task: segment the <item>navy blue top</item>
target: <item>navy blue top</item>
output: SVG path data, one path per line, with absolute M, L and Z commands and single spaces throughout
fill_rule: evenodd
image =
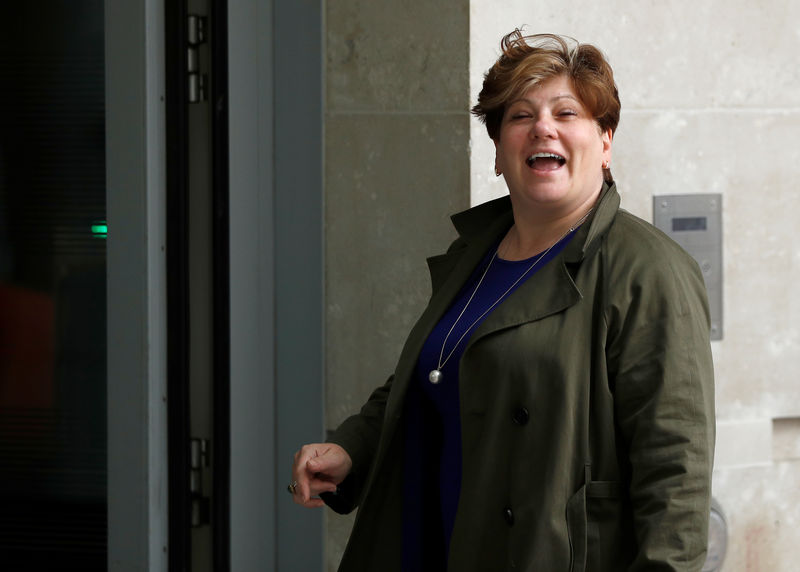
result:
M 529 271 L 532 264 L 541 254 L 522 261 L 509 261 L 494 257 L 495 249 L 489 251 L 428 337 L 421 351 L 405 406 L 405 437 L 403 537 L 403 571 L 445 570 L 452 530 L 459 501 L 462 465 L 459 402 L 459 362 L 471 335 L 491 311 L 485 312 L 496 301 L 506 297 L 559 253 L 574 236 L 574 231 L 560 241 Z M 444 342 L 443 360 L 453 352 L 441 369 L 443 376 L 438 385 L 429 382 L 429 374 L 439 363 Z M 474 291 L 474 296 L 461 317 L 456 320 Z M 488 264 L 488 270 L 479 287 L 475 289 Z

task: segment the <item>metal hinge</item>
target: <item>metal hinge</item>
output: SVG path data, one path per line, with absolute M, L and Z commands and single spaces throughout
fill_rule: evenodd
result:
M 188 89 L 188 99 L 190 103 L 196 103 L 207 100 L 207 74 L 201 72 L 200 68 L 199 53 L 199 46 L 207 41 L 207 17 L 196 15 L 187 15 L 187 67 Z
M 203 491 L 203 473 L 210 465 L 210 441 L 206 439 L 191 438 L 190 443 L 190 484 L 191 509 L 190 522 L 192 527 L 198 527 L 210 524 L 210 500 L 208 496 L 204 496 Z

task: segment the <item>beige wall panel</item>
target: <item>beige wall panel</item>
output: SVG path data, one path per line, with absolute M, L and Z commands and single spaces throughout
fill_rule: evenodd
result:
M 789 417 L 773 419 L 772 453 L 773 457 L 776 461 L 800 461 L 800 417 Z
M 768 419 L 760 419 L 753 421 L 733 421 L 717 420 L 716 433 L 716 444 L 714 464 L 717 469 L 740 467 L 771 464 L 773 457 L 773 423 Z
M 800 67 L 788 64 L 800 50 L 800 3 L 789 0 L 765 0 L 756 3 L 684 0 L 670 0 L 663 2 L 635 2 L 628 0 L 613 0 L 605 2 L 576 1 L 567 8 L 559 3 L 524 0 L 506 0 L 501 11 L 495 1 L 481 0 L 471 2 L 471 83 L 473 95 L 479 90 L 482 74 L 494 60 L 501 36 L 523 25 L 526 33 L 555 33 L 569 35 L 583 42 L 595 44 L 605 52 L 614 67 L 625 108 L 654 107 L 704 107 L 715 106 L 780 107 L 800 105 Z
M 768 0 L 756 4 L 686 0 L 660 2 L 613 1 L 600 3 L 581 0 L 569 6 L 526 0 L 507 0 L 500 11 L 492 0 L 472 0 L 470 16 L 470 90 L 474 102 L 485 72 L 497 55 L 500 36 L 523 24 L 527 33 L 552 32 L 569 35 L 602 48 L 614 67 L 622 102 L 622 118 L 614 144 L 612 168 L 622 194 L 623 207 L 651 221 L 654 194 L 723 193 L 724 340 L 712 343 L 717 379 L 717 411 L 722 427 L 720 456 L 714 479 L 714 493 L 726 511 L 731 529 L 730 547 L 724 572 L 794 570 L 800 557 L 797 532 L 800 518 L 800 463 L 795 460 L 800 412 L 800 304 L 795 289 L 800 280 L 800 239 L 796 222 L 800 204 L 795 182 L 800 178 L 800 66 L 800 2 Z M 492 175 L 494 149 L 481 124 L 471 123 L 471 202 L 479 203 L 507 192 L 502 181 Z M 752 433 L 745 429 L 750 424 L 761 429 Z
M 800 166 L 800 147 L 795 144 L 800 128 L 800 112 L 635 112 L 624 115 L 615 141 L 613 169 L 622 193 L 624 207 L 648 220 L 652 219 L 652 195 L 691 193 L 723 193 L 724 341 L 714 343 L 718 415 L 722 419 L 742 418 L 747 419 L 795 416 L 800 414 L 800 385 L 796 378 L 800 367 L 800 303 L 794 286 L 800 282 L 800 249 L 797 245 L 796 213 L 800 211 L 800 197 L 794 185 Z
M 800 461 L 777 463 L 773 465 L 715 471 L 714 486 L 715 495 L 724 508 L 729 532 L 728 548 L 722 572 L 792 572 L 797 570 L 798 534 L 800 527 L 800 513 L 797 508 L 800 494 L 797 476 L 800 472 Z
M 326 513 L 326 543 L 325 570 L 328 572 L 336 572 L 338 568 L 353 526 L 356 513 L 354 512 L 348 515 L 340 515 L 328 510 Z
M 468 85 L 468 3 L 464 0 L 441 2 L 350 0 L 326 2 L 327 30 L 327 104 L 329 110 L 412 110 L 430 112 L 445 110 L 466 112 L 469 98 Z
M 470 90 L 473 103 L 481 87 L 483 75 L 499 53 L 499 39 L 518 26 L 528 33 L 552 32 L 569 35 L 583 42 L 594 43 L 604 51 L 614 68 L 623 108 L 623 122 L 625 111 L 645 109 L 663 112 L 662 123 L 668 128 L 673 113 L 682 110 L 701 114 L 718 108 L 773 112 L 790 111 L 800 107 L 800 67 L 796 63 L 796 54 L 800 53 L 800 3 L 786 0 L 768 0 L 754 4 L 714 1 L 675 0 L 659 3 L 616 0 L 602 3 L 582 1 L 571 4 L 569 11 L 559 4 L 526 0 L 508 0 L 499 11 L 495 1 L 474 0 L 471 5 L 470 56 Z M 482 125 L 472 121 L 472 201 L 477 204 L 506 193 L 504 185 L 492 177 L 493 149 Z
M 623 104 L 623 115 L 614 146 L 613 171 L 620 185 L 624 207 L 650 221 L 653 194 L 723 193 L 725 340 L 714 343 L 719 418 L 734 427 L 739 423 L 768 427 L 772 419 L 800 417 L 800 304 L 792 292 L 800 280 L 800 253 L 794 223 L 800 202 L 793 185 L 800 171 L 800 65 L 800 3 L 772 0 L 750 5 L 682 0 L 653 3 L 580 1 L 569 6 L 525 0 L 490 1 L 436 3 L 348 1 L 327 2 L 326 239 L 327 362 L 326 427 L 332 428 L 359 407 L 370 391 L 390 374 L 404 338 L 430 293 L 424 257 L 443 251 L 453 235 L 446 215 L 474 204 L 506 193 L 505 185 L 493 176 L 493 148 L 482 125 L 465 114 L 479 91 L 483 73 L 496 58 L 500 36 L 525 23 L 527 32 L 558 32 L 599 45 L 614 65 Z M 732 537 L 725 570 L 790 570 L 800 554 L 796 540 L 800 463 L 757 457 L 762 466 L 737 468 L 735 446 L 715 473 L 714 491 L 727 513 Z M 329 516 L 328 569 L 336 568 L 352 519 Z M 773 428 L 773 449 L 791 457 L 796 424 L 780 423 Z
M 373 389 L 384 382 L 393 370 L 404 340 L 423 308 L 430 293 L 430 283 L 425 258 L 443 252 L 455 237 L 448 215 L 468 207 L 468 169 L 467 154 L 468 120 L 466 116 L 359 115 L 330 117 L 327 122 L 326 213 L 327 392 L 326 396 L 327 428 L 334 428 L 345 418 L 358 410 Z
M 455 236 L 448 215 L 469 207 L 469 22 L 468 0 L 441 2 L 339 0 L 326 3 L 326 327 L 326 428 L 331 429 L 359 409 L 372 390 L 392 373 L 405 337 L 427 301 L 430 287 L 425 258 L 443 251 Z M 354 518 L 327 513 L 326 568 L 336 570 Z

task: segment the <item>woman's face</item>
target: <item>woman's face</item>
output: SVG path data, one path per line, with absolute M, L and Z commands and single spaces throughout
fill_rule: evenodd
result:
M 579 99 L 568 76 L 556 76 L 532 88 L 521 97 L 508 105 L 502 120 L 499 139 L 494 141 L 496 148 L 496 165 L 503 174 L 515 208 L 536 209 L 537 213 L 551 212 L 557 216 L 566 216 L 595 198 L 601 189 L 603 181 L 603 164 L 611 159 L 612 130 L 601 132 L 595 120 Z

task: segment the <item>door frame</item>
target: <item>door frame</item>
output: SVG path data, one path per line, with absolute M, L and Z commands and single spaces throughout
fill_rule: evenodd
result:
M 324 440 L 324 199 L 324 18 L 322 1 L 300 2 L 281 0 L 228 0 L 229 28 L 230 245 L 231 421 L 231 559 L 232 570 L 323 570 L 324 560 L 324 512 L 297 508 L 286 491 L 294 452 L 302 443 Z
M 302 442 L 324 440 L 323 406 L 324 350 L 324 200 L 324 19 L 322 1 L 227 0 L 228 56 L 229 197 L 230 381 L 229 559 L 232 570 L 323 570 L 323 512 L 299 510 L 285 491 L 293 452 Z M 167 414 L 167 162 L 165 0 L 106 0 L 106 124 L 108 251 L 108 569 L 115 571 L 167 571 L 169 558 Z
M 162 0 L 105 0 L 106 102 L 106 166 L 108 238 L 107 242 L 108 430 L 108 569 L 112 571 L 167 570 L 167 449 L 166 254 L 166 207 L 164 197 L 166 175 L 164 85 L 164 11 Z

